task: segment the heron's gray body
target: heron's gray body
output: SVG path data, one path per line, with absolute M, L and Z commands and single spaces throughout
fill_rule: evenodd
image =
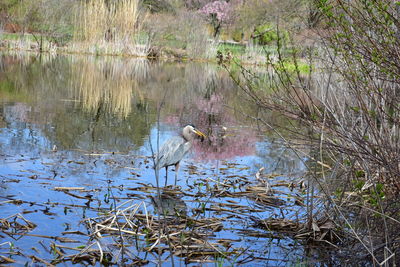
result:
M 188 125 L 183 128 L 182 132 L 182 136 L 176 136 L 169 139 L 163 144 L 159 150 L 158 154 L 155 155 L 155 169 L 158 170 L 164 167 L 166 168 L 166 174 L 165 185 L 167 185 L 168 170 L 168 166 L 175 165 L 175 186 L 176 184 L 178 175 L 179 163 L 191 148 L 191 141 L 196 137 L 194 136 L 199 136 L 203 140 L 206 136 L 198 130 L 192 125 Z
M 191 147 L 191 143 L 184 138 L 180 136 L 176 136 L 169 139 L 164 143 L 160 149 L 158 154 L 156 156 L 156 169 L 159 169 L 173 165 L 177 165 L 187 153 Z

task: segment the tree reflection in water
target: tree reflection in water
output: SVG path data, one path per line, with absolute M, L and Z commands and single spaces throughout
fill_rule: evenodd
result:
M 197 110 L 193 111 L 197 114 L 195 122 L 200 129 L 206 129 L 208 137 L 203 143 L 195 142 L 194 144 L 195 158 L 202 161 L 210 161 L 231 159 L 237 156 L 253 155 L 255 152 L 255 144 L 257 140 L 255 132 L 250 127 L 243 127 L 237 124 L 238 123 L 229 110 L 227 110 L 224 106 L 225 101 L 223 95 L 218 93 L 213 93 L 207 98 L 201 99 L 196 103 Z
M 208 92 L 205 97 L 197 99 L 195 103 L 188 108 L 183 112 L 184 116 L 181 117 L 172 115 L 166 116 L 164 122 L 176 126 L 180 124 L 192 123 L 207 134 L 208 138 L 202 142 L 198 141 L 193 142 L 194 158 L 199 161 L 211 161 L 226 160 L 241 156 L 251 155 L 255 155 L 255 145 L 258 140 L 256 133 L 251 127 L 247 127 L 240 125 L 237 119 L 233 115 L 230 109 L 226 108 L 227 101 L 222 93 L 213 92 L 211 93 Z M 191 122 L 186 118 L 192 118 Z
M 137 60 L 130 59 L 71 56 L 44 57 L 40 59 L 33 56 L 15 56 L 3 55 L 0 93 L 8 102 L 4 107 L 3 121 L 19 121 L 32 124 L 32 129 L 40 131 L 52 147 L 55 143 L 59 149 L 74 149 L 119 151 L 136 150 L 143 145 L 156 121 L 158 106 L 164 102 L 160 115 L 161 121 L 180 129 L 183 124 L 193 123 L 208 134 L 209 138 L 199 146 L 195 145 L 196 157 L 200 160 L 226 159 L 231 157 L 250 154 L 254 152 L 255 133 L 247 128 L 238 127 L 241 123 L 237 115 L 227 109 L 224 105 L 246 107 L 238 96 L 238 92 L 226 72 L 222 71 L 215 65 L 194 63 L 182 64 L 160 63 L 151 63 L 143 59 Z M 224 127 L 228 128 L 226 134 L 221 131 Z

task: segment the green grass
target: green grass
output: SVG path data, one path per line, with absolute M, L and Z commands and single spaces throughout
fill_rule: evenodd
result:
M 0 39 L 3 40 L 15 40 L 28 39 L 30 41 L 35 41 L 35 39 L 33 35 L 28 33 L 25 33 L 24 35 L 20 33 L 1 33 L 0 35 Z
M 309 74 L 311 70 L 311 66 L 308 64 L 301 62 L 297 62 L 297 66 L 299 73 L 304 74 Z M 296 65 L 292 62 L 284 62 L 283 64 L 283 68 L 288 72 L 295 72 L 296 70 Z
M 255 46 L 248 46 L 237 43 L 220 43 L 217 48 L 218 51 L 225 55 L 229 53 L 238 58 L 242 56 L 250 57 L 265 56 L 268 54 L 277 55 L 277 48 L 275 45 Z M 187 44 L 172 34 L 166 34 L 159 45 L 169 51 L 176 52 L 179 58 L 181 58 L 186 55 L 186 46 Z M 36 43 L 37 41 L 33 35 L 28 33 L 24 34 L 18 33 L 2 33 L 0 36 L 0 40 L 8 40 L 13 41 L 22 40 Z M 283 65 L 278 67 L 289 72 L 296 72 L 296 65 L 290 60 L 286 60 Z M 148 34 L 141 32 L 131 39 L 133 41 L 145 44 L 148 42 Z M 299 73 L 306 74 L 310 73 L 310 66 L 307 64 L 299 62 L 298 66 Z M 293 52 L 292 48 L 287 47 L 282 49 L 282 56 L 286 58 Z M 59 43 L 63 45 L 67 44 L 71 39 L 70 35 L 64 38 L 58 38 Z M 106 53 L 109 53 L 98 48 L 97 48 L 95 52 L 98 56 Z M 43 41 L 47 41 L 46 37 Z M 215 53 L 214 58 L 217 56 Z M 177 49 L 182 51 L 175 50 Z
M 244 53 L 246 49 L 247 48 L 243 45 L 237 44 L 219 44 L 218 47 L 218 51 L 223 52 L 221 53 L 225 54 L 229 51 L 234 55 L 240 55 Z

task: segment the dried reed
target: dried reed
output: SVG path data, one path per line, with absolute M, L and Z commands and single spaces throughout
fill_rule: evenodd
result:
M 86 2 L 82 2 L 80 10 L 75 19 L 76 29 L 74 35 L 73 50 L 80 50 L 97 54 L 128 54 L 142 56 L 147 54 L 148 49 L 147 38 L 144 45 L 139 42 L 139 35 L 141 26 L 139 4 L 139 0 L 103 1 L 91 0 Z

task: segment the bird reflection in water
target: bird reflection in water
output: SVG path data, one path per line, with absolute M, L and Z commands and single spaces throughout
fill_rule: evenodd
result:
M 165 190 L 161 193 L 160 198 L 151 196 L 150 197 L 152 204 L 154 207 L 155 213 L 166 216 L 173 216 L 183 218 L 187 216 L 187 207 L 186 203 L 182 200 L 182 196 L 176 191 Z

